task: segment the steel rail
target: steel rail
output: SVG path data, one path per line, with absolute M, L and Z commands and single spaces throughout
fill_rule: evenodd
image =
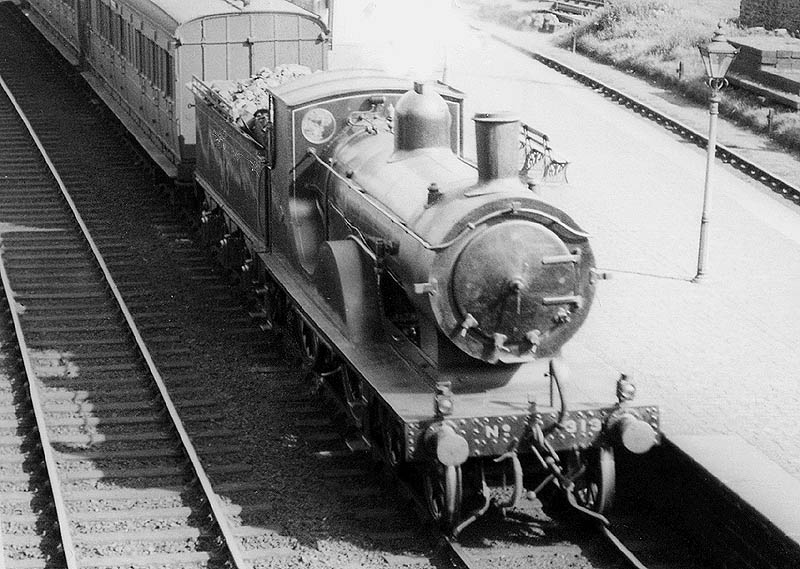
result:
M 442 537 L 440 542 L 442 547 L 447 551 L 451 563 L 458 569 L 472 569 L 479 566 L 464 549 L 463 546 L 454 539 L 449 537 Z
M 68 513 L 66 503 L 61 488 L 54 451 L 47 429 L 44 418 L 44 409 L 41 396 L 25 338 L 22 328 L 20 314 L 11 286 L 3 257 L 4 248 L 0 245 L 0 277 L 12 319 L 26 375 L 28 379 L 28 391 L 39 436 L 48 478 L 52 493 L 63 551 L 68 569 L 78 569 L 77 556 L 74 543 L 70 534 Z M 2 546 L 2 538 L 0 538 L 0 556 L 5 555 Z M 0 557 L 1 566 L 4 558 Z
M 52 493 L 63 551 L 68 569 L 78 569 L 77 555 L 69 528 L 69 520 L 66 503 L 61 488 L 54 451 L 50 439 L 44 417 L 44 407 L 31 360 L 22 328 L 19 309 L 15 300 L 3 257 L 4 248 L 0 243 L 0 278 L 12 319 L 26 375 L 28 379 L 28 392 L 39 436 L 48 478 Z M 4 567 L 4 552 L 2 536 L 2 528 L 0 528 L 0 569 Z
M 588 86 L 620 104 L 676 133 L 680 136 L 696 144 L 702 148 L 706 148 L 708 143 L 707 136 L 680 121 L 650 107 L 635 97 L 619 89 L 607 85 L 589 74 L 577 70 L 560 61 L 537 52 L 517 45 L 497 34 L 488 32 L 494 39 L 542 63 L 547 66 Z M 774 173 L 751 159 L 746 158 L 729 147 L 716 143 L 716 157 L 788 199 L 800 204 L 800 187 Z M 473 24 L 473 29 L 482 29 Z
M 77 553 L 70 531 L 68 511 L 64 497 L 62 493 L 53 446 L 50 439 L 44 417 L 44 408 L 33 365 L 29 353 L 22 326 L 19 307 L 15 299 L 3 256 L 5 248 L 0 240 L 0 277 L 12 319 L 26 375 L 28 379 L 28 391 L 41 444 L 45 465 L 56 512 L 57 522 L 66 563 L 68 569 L 78 569 Z M 19 114 L 21 110 L 2 77 L 0 75 L 0 85 Z M 0 555 L 4 555 L 4 551 L 0 551 Z
M 160 373 L 126 304 L 99 250 L 63 181 L 29 121 L 5 82 L 0 75 L 0 85 L 12 103 L 47 165 L 82 232 L 97 262 L 122 313 L 145 363 L 158 389 L 172 425 L 182 444 L 182 448 L 190 463 L 196 478 L 203 490 L 232 561 L 239 568 L 248 567 L 243 551 L 228 522 L 221 503 L 200 461 L 199 457 L 181 420 Z M 11 306 L 15 306 L 4 266 L 0 263 L 3 274 L 3 283 Z M 42 437 L 46 437 L 46 427 L 37 414 L 37 423 Z M 31 379 L 35 378 L 30 360 L 25 359 L 26 371 Z M 12 309 L 18 334 L 22 332 L 19 315 Z M 60 493 L 57 474 L 55 479 L 51 481 L 53 494 Z M 67 519 L 62 498 L 63 518 L 59 515 L 60 519 Z M 24 359 L 28 348 L 23 349 L 24 339 L 21 344 Z M 69 569 L 77 569 L 76 561 L 72 566 L 68 563 Z M 49 449 L 49 442 L 42 448 Z M 71 551 L 73 547 L 70 539 L 69 547 Z

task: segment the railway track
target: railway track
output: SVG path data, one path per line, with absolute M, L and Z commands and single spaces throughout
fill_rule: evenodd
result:
M 47 480 L 53 507 L 40 514 L 15 517 L 10 523 L 33 529 L 30 540 L 24 530 L 4 539 L 14 561 L 28 556 L 39 540 L 35 527 L 57 527 L 61 538 L 55 549 L 31 555 L 44 561 L 48 556 L 63 555 L 67 567 L 108 566 L 126 562 L 137 566 L 153 562 L 153 551 L 160 563 L 204 562 L 222 556 L 243 567 L 241 548 L 230 530 L 225 514 L 147 347 L 95 243 L 51 161 L 4 82 L 0 79 L 4 94 L 0 101 L 0 223 L 4 226 L 0 273 L 24 368 L 30 406 L 30 417 L 20 422 L 9 420 L 7 427 L 20 429 L 29 445 L 11 445 L 19 450 L 4 463 L 9 467 L 0 482 L 10 492 L 24 492 L 30 477 L 23 467 L 36 459 L 29 454 L 40 446 L 43 459 L 40 477 Z M 136 504 L 126 512 L 108 504 L 119 503 L 122 495 Z M 154 529 L 160 521 L 170 529 Z M 112 558 L 122 550 L 125 557 Z
M 231 526 L 232 540 L 242 545 L 243 567 L 528 567 L 532 562 L 554 567 L 624 567 L 624 560 L 572 520 L 551 519 L 534 499 L 507 518 L 486 518 L 463 533 L 461 545 L 434 537 L 409 504 L 411 496 L 398 500 L 396 484 L 377 474 L 367 452 L 349 449 L 335 421 L 332 423 L 309 394 L 304 369 L 271 337 L 260 334 L 236 300 L 226 276 L 212 270 L 207 258 L 194 245 L 187 227 L 173 219 L 173 213 L 152 190 L 152 176 L 100 107 L 58 91 L 71 71 L 35 54 L 30 42 L 23 44 L 5 27 L 10 50 L 34 57 L 38 76 L 34 84 L 51 86 L 63 103 L 59 110 L 47 110 L 53 95 L 31 90 L 29 77 L 20 72 L 15 78 L 37 130 L 114 275 L 222 504 L 221 516 Z M 35 232 L 44 241 L 29 245 L 48 250 L 37 270 L 16 268 L 40 274 L 45 267 L 45 281 L 37 291 L 46 308 L 37 312 L 44 317 L 52 305 L 73 304 L 63 325 L 36 319 L 37 314 L 23 299 L 32 328 L 74 328 L 46 361 L 61 375 L 37 379 L 33 385 L 52 385 L 55 399 L 45 407 L 57 407 L 56 420 L 67 419 L 54 430 L 59 436 L 74 438 L 60 444 L 55 457 L 85 475 L 75 483 L 77 500 L 68 504 L 68 514 L 85 506 L 84 517 L 59 526 L 69 528 L 79 536 L 109 534 L 109 541 L 91 544 L 92 562 L 80 566 L 106 566 L 109 559 L 131 565 L 131 557 L 139 553 L 158 565 L 158 556 L 171 554 L 148 546 L 181 530 L 193 536 L 182 541 L 183 567 L 222 563 L 229 556 L 199 492 L 174 492 L 188 479 L 183 468 L 170 486 L 166 468 L 182 468 L 185 461 L 178 453 L 157 457 L 130 456 L 122 463 L 90 452 L 150 450 L 153 440 L 141 445 L 107 438 L 125 432 L 132 417 L 135 433 L 158 433 L 161 419 L 150 421 L 151 409 L 163 405 L 152 400 L 153 389 L 129 385 L 142 379 L 142 359 L 126 337 L 106 342 L 122 319 L 114 309 L 105 284 L 92 289 L 87 276 L 97 274 L 96 261 L 70 276 L 68 270 L 55 269 L 57 257 L 66 256 L 65 267 L 74 265 L 66 250 L 50 240 L 50 232 Z M 38 493 L 0 495 L 0 513 L 13 513 L 27 507 L 24 519 L 1 520 L 6 551 L 20 558 L 41 559 L 46 553 L 59 557 L 45 471 L 27 467 Z M 28 410 L 21 383 L 0 387 L 0 403 L 10 403 L 3 418 L 15 420 Z M 647 537 L 639 537 L 651 550 L 650 559 L 668 558 L 657 542 L 664 529 L 639 527 L 638 516 L 629 523 Z M 34 222 L 23 216 L 9 223 L 48 228 L 58 208 L 40 208 L 46 220 Z M 125 479 L 140 462 L 162 474 Z M 65 285 L 66 295 L 87 294 L 69 301 L 48 294 Z M 41 463 L 40 456 L 19 455 L 15 462 L 25 465 Z M 137 531 L 150 532 L 154 541 L 132 540 Z M 2 230 L 4 244 L 24 236 Z M 661 567 L 693 567 L 685 559 Z M 20 449 L 33 449 L 31 430 Z M 175 516 L 156 517 L 152 505 Z M 104 509 L 105 519 L 92 521 L 93 512 Z M 138 365 L 136 374 L 117 366 Z M 147 401 L 147 411 L 130 407 Z M 80 145 L 66 144 L 71 135 Z M 244 295 L 251 283 L 241 282 Z M 21 500 L 5 503 L 8 495 Z

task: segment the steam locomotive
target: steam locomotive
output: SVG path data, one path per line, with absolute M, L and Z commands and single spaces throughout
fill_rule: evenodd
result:
M 267 329 L 281 323 L 297 337 L 314 384 L 334 393 L 365 442 L 393 468 L 417 467 L 431 514 L 454 536 L 492 506 L 511 507 L 528 490 L 555 480 L 573 506 L 596 514 L 611 506 L 615 485 L 614 447 L 644 454 L 659 440 L 658 408 L 633 403 L 635 388 L 624 375 L 616 381 L 616 397 L 599 404 L 580 393 L 583 382 L 607 371 L 564 347 L 588 315 L 598 277 L 588 235 L 565 212 L 535 195 L 519 180 L 521 123 L 506 113 L 475 115 L 477 165 L 464 158 L 464 94 L 441 83 L 418 84 L 372 71 L 320 71 L 268 89 L 267 101 L 244 123 L 234 120 L 230 103 L 212 86 L 211 80 L 245 78 L 263 66 L 302 64 L 313 70 L 326 69 L 328 31 L 318 17 L 282 0 L 206 0 L 188 5 L 170 0 L 30 0 L 31 19 L 64 54 L 82 63 L 85 78 L 163 169 L 185 188 L 193 178 L 193 191 L 204 206 L 200 234 L 247 289 L 257 293 L 255 314 Z M 494 493 L 497 481 L 510 480 L 510 492 Z M 194 106 L 184 86 L 191 78 Z
M 310 74 L 270 90 L 269 103 L 247 133 L 228 118 L 224 102 L 206 82 L 195 81 L 197 124 L 197 180 L 206 204 L 204 234 L 227 257 L 262 281 L 261 313 L 268 323 L 288 317 L 317 382 L 331 387 L 368 443 L 392 465 L 416 464 L 422 467 L 426 499 L 433 515 L 454 535 L 493 504 L 504 507 L 514 504 L 542 471 L 555 477 L 578 507 L 602 512 L 610 505 L 614 490 L 614 445 L 639 453 L 647 452 L 658 440 L 658 409 L 633 405 L 634 387 L 624 376 L 617 381 L 617 401 L 609 404 L 576 403 L 565 396 L 582 378 L 571 378 L 560 350 L 587 317 L 598 277 L 588 236 L 566 213 L 532 193 L 519 179 L 521 123 L 506 113 L 476 114 L 477 166 L 463 157 L 463 94 L 441 83 L 422 84 L 367 71 L 340 70 Z M 492 499 L 491 481 L 503 478 L 513 480 L 511 498 Z M 598 373 L 584 366 L 581 374 Z

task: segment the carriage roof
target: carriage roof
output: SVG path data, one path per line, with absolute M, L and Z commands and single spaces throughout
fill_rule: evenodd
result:
M 291 3 L 286 0 L 251 0 L 247 6 L 240 0 L 123 0 L 129 5 L 150 20 L 158 23 L 164 28 L 174 31 L 184 24 L 202 18 L 222 15 L 256 13 L 277 13 L 292 14 L 317 20 L 318 16 Z

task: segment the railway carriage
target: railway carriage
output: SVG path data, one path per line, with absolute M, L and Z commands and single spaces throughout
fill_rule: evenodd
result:
M 30 0 L 28 12 L 32 21 L 68 59 L 82 66 L 84 77 L 157 163 L 169 176 L 185 182 L 191 180 L 194 158 L 195 128 L 191 93 L 186 87 L 194 77 L 217 80 L 246 78 L 265 67 L 294 63 L 316 70 L 327 68 L 328 31 L 319 17 L 284 0 Z

